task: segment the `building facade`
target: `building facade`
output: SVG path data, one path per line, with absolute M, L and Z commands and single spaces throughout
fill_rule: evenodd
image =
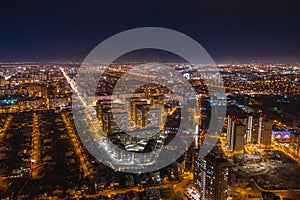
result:
M 229 164 L 226 159 L 222 158 L 215 157 L 209 153 L 204 159 L 196 158 L 199 156 L 196 156 L 194 168 L 194 184 L 196 189 L 200 194 L 200 200 L 226 200 L 228 197 L 228 172 Z

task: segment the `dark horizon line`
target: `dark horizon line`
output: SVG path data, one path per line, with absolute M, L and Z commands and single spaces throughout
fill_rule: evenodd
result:
M 237 60 L 231 59 L 227 59 L 223 61 L 216 61 L 214 60 L 216 65 L 225 64 L 256 64 L 254 63 L 263 64 L 269 63 L 278 64 L 300 64 L 300 59 L 287 60 L 279 59 L 281 60 L 261 59 L 241 60 L 235 59 Z M 18 60 L 20 61 L 1 61 L 0 59 L 0 66 L 5 64 L 9 65 L 24 64 L 56 64 L 54 63 L 61 64 L 79 64 L 79 65 L 83 63 L 83 59 L 82 61 L 75 60 L 69 59 L 71 60 L 50 60 L 44 61 L 40 60 L 24 61 Z M 186 63 L 188 62 L 176 61 L 154 61 L 156 60 L 150 61 L 146 60 L 132 61 L 125 60 L 123 61 L 115 61 L 115 63 L 146 63 L 150 62 L 173 63 L 177 63 L 179 64 Z
M 261 63 L 266 63 L 289 64 L 295 64 L 300 63 L 300 56 L 293 55 L 289 56 L 262 55 L 261 56 L 255 55 L 249 55 L 245 56 L 241 55 L 231 55 L 210 54 L 210 56 L 216 64 L 238 64 Z M 174 53 L 162 50 L 156 49 L 143 49 L 143 53 L 139 53 L 139 50 L 126 53 L 114 60 L 115 63 L 141 63 L 150 62 L 173 63 L 188 63 L 188 61 Z M 62 63 L 64 64 L 69 63 L 80 64 L 84 62 L 86 56 L 71 57 L 65 56 L 53 57 L 53 58 L 45 56 L 35 57 L 30 56 L 26 57 L 20 55 L 19 58 L 11 56 L 12 57 L 0 57 L 0 64 L 19 63 Z

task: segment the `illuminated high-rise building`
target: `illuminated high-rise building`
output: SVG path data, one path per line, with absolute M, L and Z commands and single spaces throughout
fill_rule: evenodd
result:
M 129 112 L 129 115 L 132 121 L 136 126 L 141 127 L 141 126 L 143 122 L 141 122 L 142 116 L 146 114 L 146 110 L 141 107 L 141 105 L 147 104 L 145 105 L 150 105 L 150 101 L 146 99 L 142 99 L 138 97 L 134 98 L 131 98 L 129 102 L 128 108 L 127 108 Z
M 231 116 L 228 115 L 227 120 L 227 144 L 230 145 L 231 143 L 232 129 L 232 121 Z
M 1 75 L 0 76 L 0 85 L 1 87 L 5 86 L 6 81 L 5 83 L 5 77 Z
M 227 143 L 231 151 L 232 151 L 235 153 L 243 153 L 244 151 L 244 147 L 245 141 L 244 143 L 246 131 L 246 127 L 239 119 L 234 116 L 228 116 L 227 133 Z
M 258 118 L 251 114 L 244 118 L 240 118 L 239 120 L 244 124 L 245 124 L 246 132 L 246 136 L 245 144 L 257 144 L 258 142 Z
M 299 157 L 300 149 L 300 134 L 298 130 L 294 129 L 292 131 L 291 129 L 290 136 L 289 149 L 290 153 L 297 157 Z
M 257 144 L 262 147 L 268 147 L 271 145 L 272 131 L 272 122 L 268 120 L 266 116 L 262 114 L 258 116 L 250 115 L 246 118 L 240 119 L 240 121 L 246 125 L 246 144 Z M 229 131 L 231 130 L 226 130 Z
M 258 119 L 259 120 L 258 129 L 258 142 L 259 146 L 264 147 L 269 147 L 271 146 L 272 132 L 273 123 L 269 120 L 268 120 L 266 116 L 261 114 Z
M 208 154 L 204 159 L 198 158 L 197 155 L 195 159 L 194 170 L 194 184 L 196 189 L 200 194 L 200 200 L 224 200 L 228 198 L 228 178 L 229 164 L 225 158 L 216 157 L 212 154 Z

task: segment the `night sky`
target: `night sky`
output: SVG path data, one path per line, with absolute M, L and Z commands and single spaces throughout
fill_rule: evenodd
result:
M 29 1 L 3 0 L 0 4 L 0 61 L 82 61 L 89 52 L 103 40 L 115 34 L 125 30 L 139 27 L 154 26 L 169 28 L 182 32 L 197 40 L 210 54 L 216 62 L 265 61 L 285 62 L 300 61 L 300 0 L 294 0 L 213 0 L 187 0 L 183 1 L 149 0 L 133 0 L 129 1 L 119 0 L 50 0 Z

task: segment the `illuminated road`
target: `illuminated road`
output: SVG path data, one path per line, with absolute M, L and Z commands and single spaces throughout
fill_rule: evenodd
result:
M 294 160 L 294 161 L 298 162 L 299 167 L 300 165 L 300 158 L 295 156 L 296 155 L 291 154 L 291 152 L 289 152 L 294 150 L 291 149 L 290 151 L 289 149 L 281 146 L 281 144 L 275 145 L 276 144 L 272 144 L 272 146 L 274 149 L 275 150 L 281 151 L 282 152 L 287 156 Z
M 12 115 L 9 115 L 6 119 L 5 123 L 4 123 L 3 127 L 0 128 L 0 143 L 2 140 L 6 135 L 6 133 L 11 122 L 13 118 Z M 8 185 L 9 187 L 8 177 L 5 177 L 0 175 L 0 191 L 3 190 L 7 189 Z
M 296 189 L 280 190 L 266 190 L 257 185 L 253 180 L 253 182 L 256 188 L 260 190 L 260 191 L 267 192 L 271 192 L 282 198 L 292 197 L 295 198 L 300 198 L 300 189 Z
M 81 96 L 79 91 L 77 87 L 76 86 L 75 82 L 71 79 L 69 77 L 64 70 L 64 68 L 60 68 L 60 69 L 67 81 L 70 85 L 73 91 L 73 93 L 74 91 L 79 99 L 80 99 L 81 103 L 83 103 L 83 106 L 86 107 L 87 105 L 86 100 Z
M 181 181 L 164 181 L 159 185 L 149 187 L 149 188 L 164 189 L 171 188 L 173 189 L 175 194 L 179 192 L 183 198 L 184 196 L 184 191 L 188 182 L 192 180 L 193 173 L 191 172 L 187 173 L 184 173 Z M 113 189 L 101 191 L 96 194 L 92 195 L 84 195 L 85 197 L 90 198 L 96 198 L 102 195 L 110 197 L 117 194 L 121 194 L 126 193 L 132 191 L 138 192 L 142 192 L 146 189 L 144 188 L 140 188 L 137 186 L 129 188 L 127 188 Z M 76 197 L 79 198 L 79 196 Z
M 5 122 L 3 126 L 0 130 L 1 131 L 0 134 L 0 143 L 5 136 L 6 136 L 6 132 L 13 118 L 11 115 L 7 117 Z M 1 175 L 0 176 L 0 191 L 3 190 L 4 190 L 9 186 L 8 181 L 7 183 L 8 178 Z
M 67 132 L 72 143 L 75 149 L 76 154 L 80 162 L 81 167 L 83 171 L 85 177 L 86 177 L 90 176 L 90 172 L 88 168 L 90 165 L 88 162 L 86 157 L 84 156 L 82 152 L 83 152 L 80 146 L 80 142 L 75 132 L 74 131 L 73 127 L 69 119 L 66 115 L 66 114 L 62 112 L 61 115 L 63 121 L 65 125 Z
M 41 159 L 41 154 L 40 150 L 41 146 L 41 140 L 40 136 L 41 134 L 39 128 L 39 115 L 36 113 L 34 113 L 33 120 L 33 126 L 32 145 L 32 150 L 31 157 L 32 169 L 31 174 L 33 179 L 35 179 L 39 178 L 38 171 L 38 165 L 42 163 L 40 163 Z
M 4 138 L 6 134 L 6 132 L 13 118 L 10 114 L 6 119 L 6 120 L 3 126 L 0 130 L 0 139 Z

